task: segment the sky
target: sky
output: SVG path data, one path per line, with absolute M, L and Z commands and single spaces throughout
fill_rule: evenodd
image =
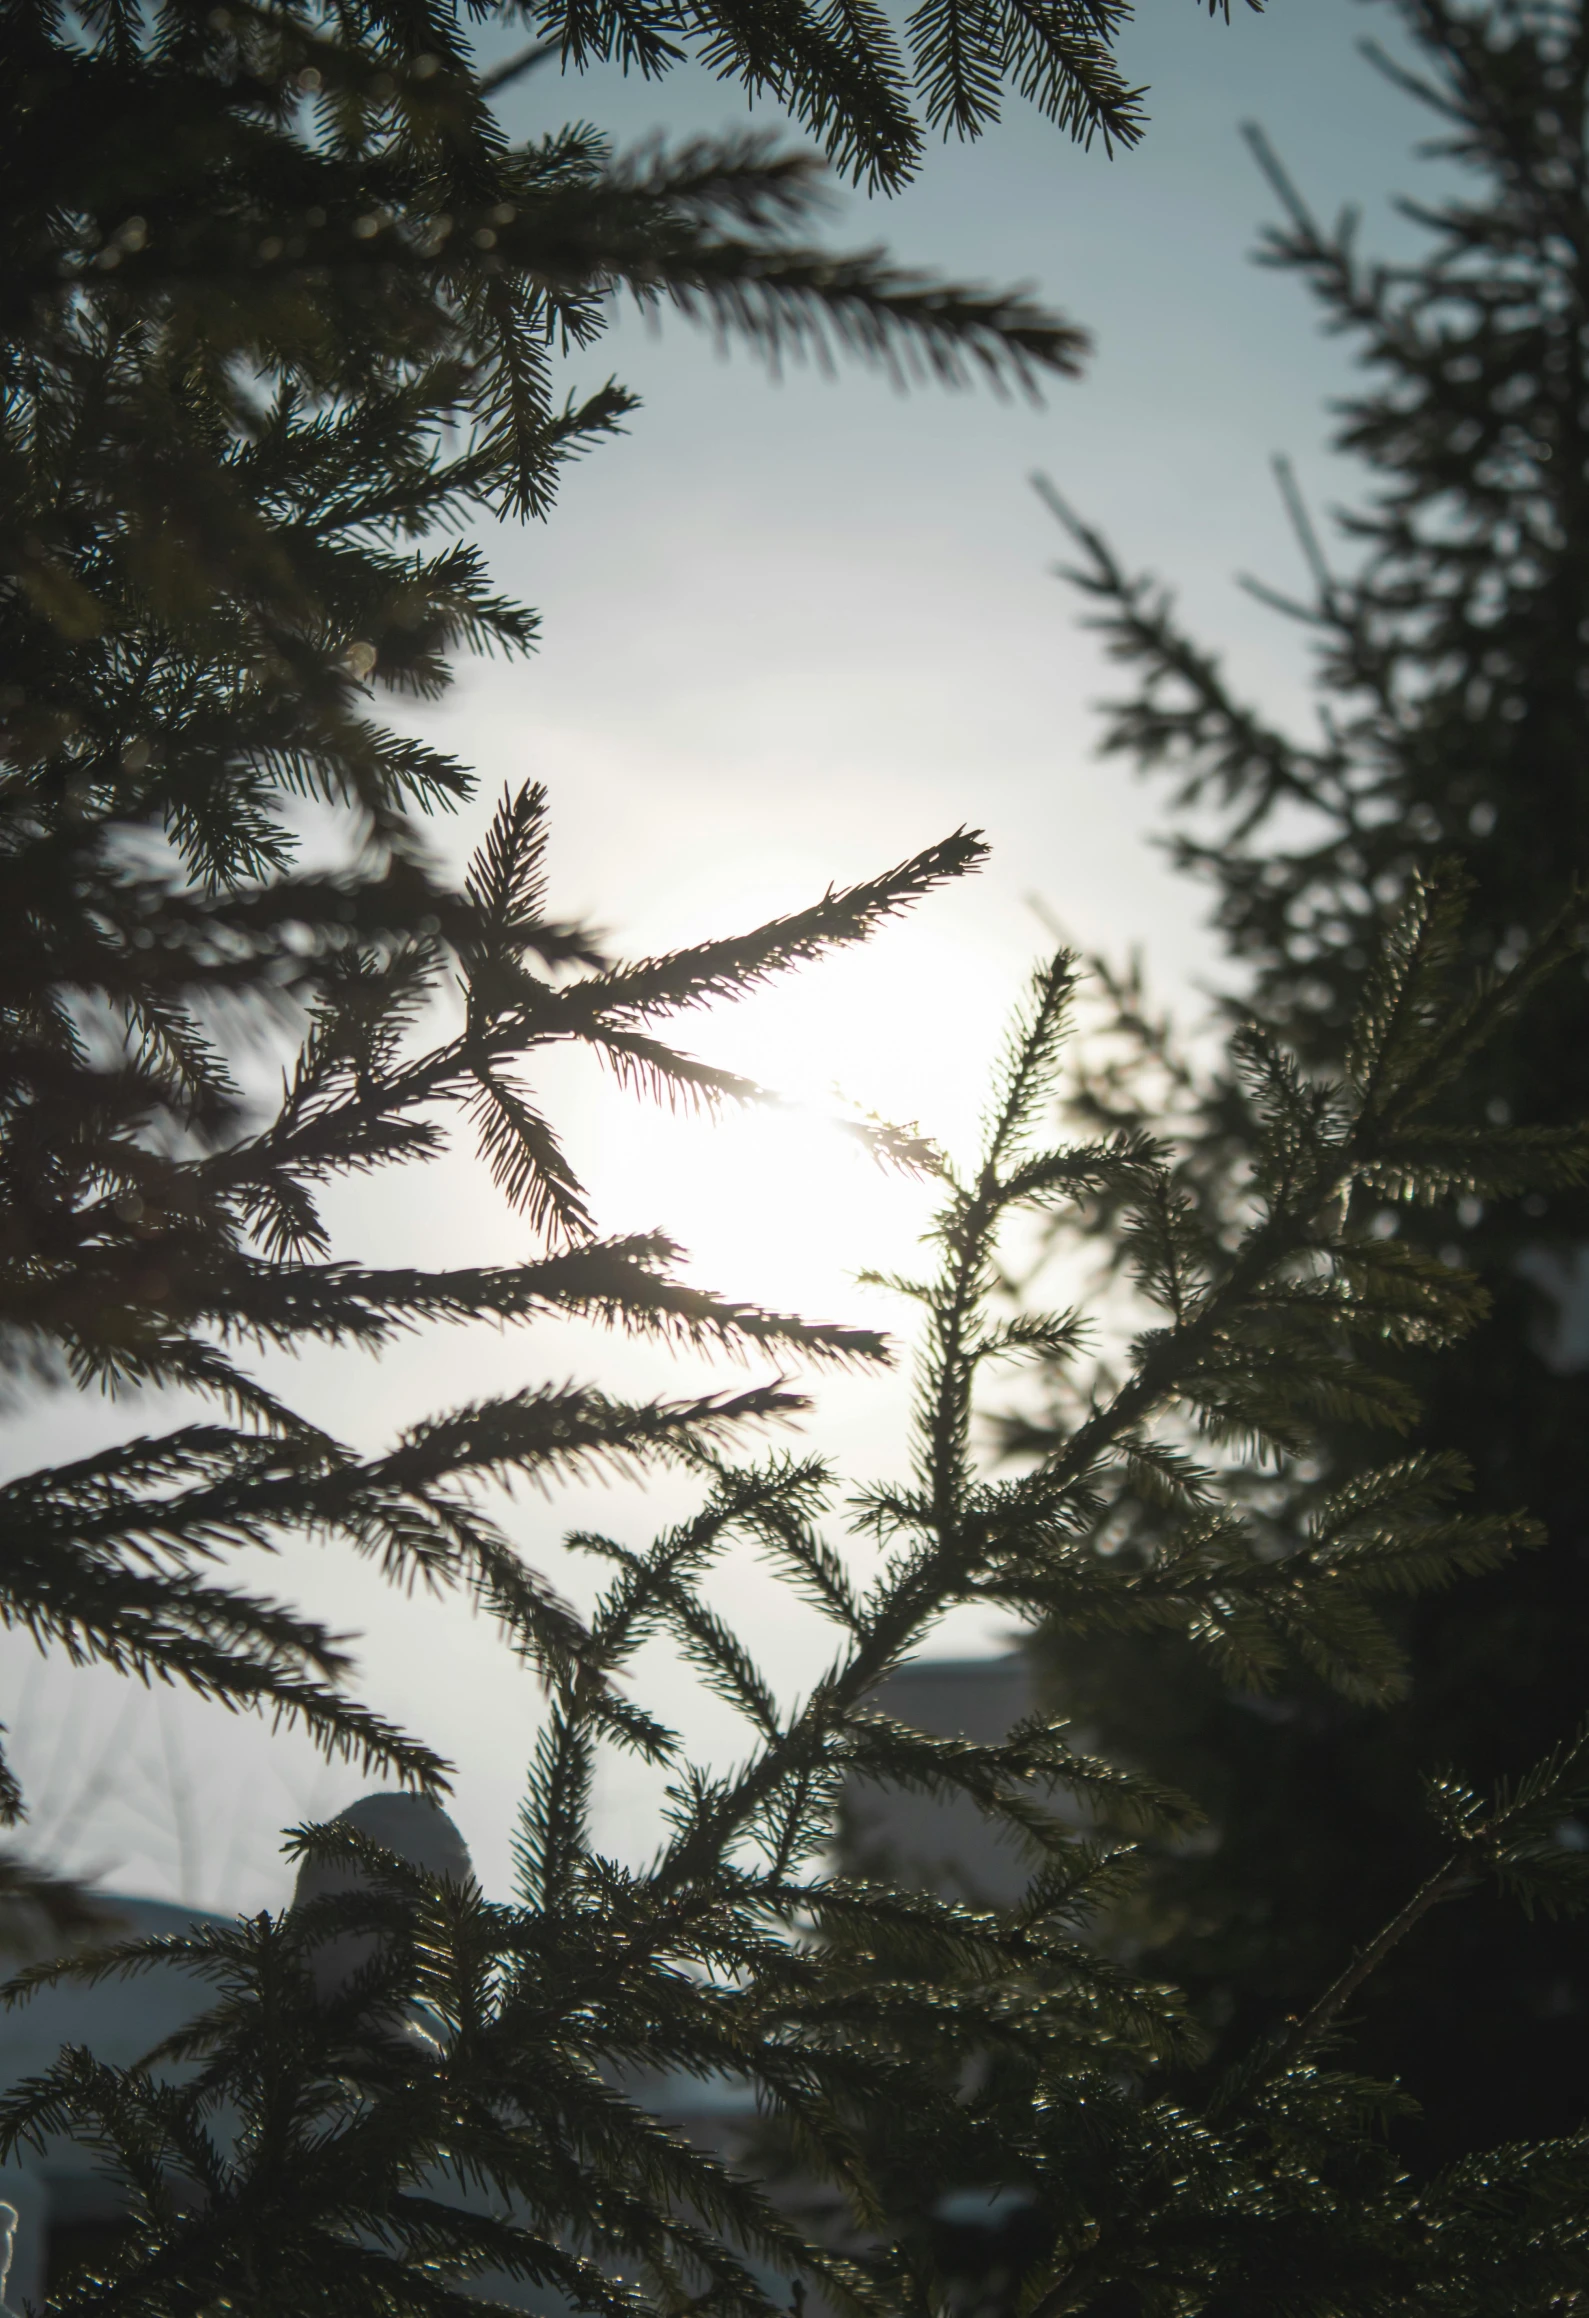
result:
M 1409 152 L 1425 125 L 1357 52 L 1394 29 L 1378 0 L 1282 0 L 1213 20 L 1191 0 L 1147 0 L 1124 48 L 1128 72 L 1151 85 L 1148 136 L 1133 153 L 1081 152 L 1019 102 L 980 145 L 934 148 L 917 185 L 890 203 L 837 193 L 827 235 L 967 280 L 1027 284 L 1095 334 L 1085 379 L 1053 386 L 1043 407 L 796 370 L 777 383 L 682 324 L 624 314 L 570 376 L 588 388 L 614 372 L 643 398 L 628 433 L 572 470 L 549 522 L 486 538 L 498 584 L 540 608 L 543 642 L 531 663 L 468 665 L 442 708 L 414 721 L 479 769 L 482 801 L 444 840 L 460 860 L 502 786 L 537 777 L 551 790 L 553 896 L 631 954 L 740 929 L 888 866 L 963 824 L 986 831 L 991 864 L 868 947 L 691 1030 L 697 1050 L 785 1089 L 806 1108 L 704 1128 L 638 1108 L 572 1067 L 540 1079 L 609 1231 L 664 1226 L 691 1251 L 691 1275 L 732 1295 L 902 1331 L 909 1307 L 854 1284 L 860 1268 L 909 1266 L 931 1194 L 881 1175 L 821 1123 L 831 1090 L 970 1153 L 987 1071 L 1050 920 L 1087 948 L 1143 949 L 1156 990 L 1190 1018 L 1223 972 L 1197 889 L 1172 875 L 1152 843 L 1166 800 L 1094 752 L 1094 705 L 1111 676 L 1052 567 L 1064 546 L 1029 480 L 1044 471 L 1135 567 L 1157 571 L 1251 696 L 1276 714 L 1306 713 L 1300 641 L 1238 588 L 1242 571 L 1294 586 L 1299 575 L 1268 465 L 1282 451 L 1319 507 L 1350 494 L 1354 476 L 1327 452 L 1328 401 L 1349 379 L 1345 349 L 1321 336 L 1299 285 L 1250 263 L 1270 201 L 1238 129 L 1256 119 L 1317 207 L 1360 204 L 1370 247 L 1407 245 L 1391 196 L 1421 182 Z M 334 1810 L 370 1783 L 262 1726 L 49 1661 L 14 1636 L 0 1643 L 0 1683 L 40 1851 L 115 1888 L 230 1908 L 281 1902 L 280 1827 Z M 506 1890 L 511 1825 L 543 1701 L 491 1632 L 455 1604 L 398 1599 L 365 1570 L 308 1547 L 251 1576 L 360 1634 L 360 1692 L 457 1761 L 456 1812 L 490 1890 Z M 326 1421 L 372 1447 L 408 1420 L 474 1394 L 572 1374 L 636 1394 L 730 1381 L 582 1330 L 539 1326 L 521 1335 L 424 1337 L 378 1363 L 314 1354 L 272 1376 Z M 358 1192 L 336 1211 L 341 1251 L 374 1261 L 511 1261 L 528 1240 L 466 1152 Z M 744 102 L 698 73 L 648 85 L 609 73 L 531 76 L 506 118 L 522 134 L 585 117 L 626 143 L 744 125 Z M 591 1581 L 557 1541 L 580 1523 L 638 1542 L 689 1507 L 678 1484 L 522 1499 L 506 1513 L 513 1535 L 579 1599 Z M 909 1365 L 882 1379 L 809 1382 L 818 1402 L 804 1439 L 861 1479 L 902 1465 Z M 824 1639 L 752 1560 L 723 1567 L 713 1596 L 792 1697 L 823 1663 Z M 55 1397 L 12 1413 L 1 1452 L 11 1472 L 173 1419 L 173 1412 Z M 604 1841 L 640 1857 L 656 1835 L 656 1789 L 620 1766 L 599 1790 Z M 735 1745 L 722 1717 L 658 1657 L 641 1684 L 707 1755 Z M 937 1652 L 1000 1647 L 988 1620 L 958 1616 L 931 1638 Z

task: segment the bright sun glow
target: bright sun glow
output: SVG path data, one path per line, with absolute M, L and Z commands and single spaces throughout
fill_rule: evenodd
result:
M 835 1121 L 864 1112 L 922 1131 L 960 1159 L 973 1149 L 990 1067 L 1020 978 L 1011 961 L 911 923 L 891 930 L 870 948 L 813 966 L 751 999 L 685 1026 L 679 1043 L 777 1090 L 789 1107 L 730 1112 L 711 1122 L 637 1111 L 630 1098 L 604 1094 L 591 1166 L 597 1209 L 611 1226 L 662 1225 L 688 1248 L 692 1277 L 721 1291 L 814 1316 L 870 1317 L 852 1282 L 862 1269 L 914 1269 L 919 1235 L 935 1206 L 936 1187 L 882 1166 Z

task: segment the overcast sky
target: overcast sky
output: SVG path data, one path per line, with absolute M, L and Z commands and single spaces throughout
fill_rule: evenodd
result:
M 1213 22 L 1192 0 L 1149 0 L 1127 46 L 1128 70 L 1153 86 L 1148 137 L 1132 155 L 1081 154 L 1021 105 L 979 146 L 934 149 L 918 186 L 892 203 L 838 200 L 829 233 L 971 280 L 1028 283 L 1096 334 L 1086 381 L 1054 388 L 1044 408 L 797 372 L 776 385 L 682 326 L 623 317 L 575 374 L 588 387 L 615 370 L 645 401 L 628 435 L 576 469 L 550 522 L 489 541 L 499 582 L 541 608 L 544 646 L 529 666 L 469 668 L 431 728 L 480 769 L 483 800 L 530 774 L 551 786 L 557 904 L 590 913 L 629 950 L 729 931 L 888 865 L 965 822 L 987 830 L 992 866 L 859 956 L 701 1028 L 702 1050 L 814 1098 L 829 1086 L 965 1148 L 1002 1021 L 1043 938 L 1031 894 L 1088 946 L 1144 947 L 1159 990 L 1195 1012 L 1198 978 L 1218 973 L 1197 892 L 1168 874 L 1149 843 L 1163 800 L 1092 756 L 1090 706 L 1109 678 L 1050 567 L 1061 545 L 1027 478 L 1043 468 L 1134 564 L 1157 569 L 1252 692 L 1273 708 L 1301 706 L 1297 643 L 1237 590 L 1239 571 L 1297 581 L 1267 462 L 1284 450 L 1322 503 L 1353 484 L 1324 454 L 1325 402 L 1347 375 L 1296 286 L 1249 263 L 1268 197 L 1237 130 L 1257 118 L 1317 205 L 1361 204 L 1371 245 L 1403 241 L 1388 198 L 1417 179 L 1408 153 L 1424 124 L 1355 52 L 1388 12 L 1356 0 L 1289 0 Z M 0 1655 L 40 1843 L 119 1888 L 255 1907 L 282 1895 L 275 1829 L 348 1800 L 362 1782 L 254 1726 L 52 1666 L 13 1638 Z M 731 1293 L 891 1325 L 903 1316 L 851 1284 L 862 1264 L 904 1262 L 926 1209 L 815 1125 L 752 1120 L 710 1133 L 651 1118 L 568 1071 L 548 1085 L 609 1229 L 665 1225 L 692 1249 L 697 1276 Z M 365 1574 L 305 1551 L 265 1581 L 311 1591 L 316 1611 L 364 1632 L 364 1693 L 457 1757 L 460 1819 L 495 1889 L 540 1705 L 533 1684 L 456 1608 L 396 1603 Z M 435 1339 L 374 1364 L 306 1358 L 279 1381 L 366 1442 L 464 1395 L 572 1373 L 647 1392 L 698 1383 L 591 1335 L 543 1328 L 512 1339 Z M 364 1193 L 342 1211 L 344 1252 L 409 1261 L 511 1260 L 526 1237 L 463 1158 Z M 742 124 L 745 108 L 700 75 L 647 86 L 606 74 L 525 83 L 511 126 L 530 130 L 582 115 L 627 141 Z M 898 1379 L 822 1388 L 810 1438 L 862 1477 L 899 1463 L 904 1390 Z M 793 1692 L 817 1669 L 819 1640 L 751 1564 L 725 1569 L 717 1597 Z M 514 1532 L 562 1574 L 561 1530 L 592 1518 L 637 1541 L 686 1503 L 669 1487 L 520 1504 Z M 5 1454 L 13 1471 L 169 1416 L 55 1401 L 13 1422 Z M 626 1775 L 602 1790 L 614 1847 L 646 1848 L 654 1798 Z M 660 1665 L 663 1703 L 711 1748 L 729 1741 Z M 962 1619 L 936 1646 L 974 1649 L 990 1636 Z

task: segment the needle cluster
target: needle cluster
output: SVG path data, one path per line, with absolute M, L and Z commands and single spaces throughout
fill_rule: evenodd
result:
M 1356 1991 L 1435 1906 L 1487 1881 L 1547 1913 L 1589 1901 L 1589 1863 L 1551 1841 L 1563 1815 L 1589 1804 L 1589 1740 L 1580 1734 L 1491 1798 L 1439 1780 L 1429 1793 L 1443 1864 L 1310 2007 L 1212 2075 L 1181 1999 L 1102 1952 L 1088 1931 L 1134 1872 L 1128 1831 L 1187 1832 L 1197 1811 L 1171 1789 L 1087 1755 L 1064 1723 L 1038 1713 L 995 1745 L 927 1737 L 878 1710 L 875 1689 L 955 1602 L 987 1601 L 1085 1633 L 1148 1628 L 1257 1682 L 1299 1658 L 1345 1688 L 1382 1685 L 1394 1650 L 1383 1605 L 1493 1563 L 1529 1539 L 1528 1523 L 1465 1513 L 1459 1469 L 1407 1458 L 1358 1473 L 1287 1552 L 1243 1511 L 1253 1471 L 1299 1456 L 1345 1399 L 1402 1422 L 1364 1353 L 1411 1330 L 1445 1341 L 1471 1322 L 1471 1290 L 1358 1230 L 1351 1195 L 1365 1183 L 1413 1202 L 1441 1197 L 1453 1163 L 1531 1182 L 1577 1181 L 1589 1167 L 1589 1130 L 1467 1129 L 1448 1107 L 1464 1065 L 1572 946 L 1554 929 L 1503 982 L 1462 987 L 1459 891 L 1420 887 L 1384 951 L 1344 1077 L 1309 1077 L 1258 1034 L 1243 1061 L 1265 1138 L 1239 1234 L 1222 1244 L 1178 1198 L 1171 1154 L 1138 1136 L 1060 1147 L 1041 1141 L 1075 973 L 1067 956 L 1043 968 L 1011 1039 L 976 1168 L 945 1172 L 919 1372 L 912 1476 L 850 1492 L 815 1458 L 744 1464 L 696 1447 L 707 1485 L 698 1511 L 641 1550 L 588 1531 L 567 1541 L 611 1573 L 593 1612 L 544 1655 L 551 1700 L 521 1823 L 516 1903 L 411 1868 L 349 1827 L 300 1831 L 299 1850 L 362 1870 L 362 1882 L 273 1917 L 34 1969 L 12 1990 L 181 1962 L 214 1993 L 198 2021 L 130 2071 L 72 2052 L 0 2106 L 6 2147 L 65 2131 L 102 2147 L 127 2183 L 134 2222 L 121 2249 L 55 2306 L 68 2311 L 457 2312 L 526 2285 L 608 2318 L 690 2309 L 772 2318 L 792 2280 L 852 2312 L 925 2312 L 954 2302 L 922 2219 L 937 2192 L 971 2179 L 1025 2190 L 1043 2221 L 1019 2297 L 1024 2312 L 1556 2312 L 1589 2282 L 1583 2139 L 1497 2149 L 1417 2183 L 1385 2147 L 1396 2089 L 1356 2075 L 1331 2054 Z M 988 1912 L 832 1872 L 841 1790 L 855 1774 L 972 1800 L 1026 1846 L 1031 1880 L 1015 1906 Z M 1130 1260 L 1156 1313 L 1112 1384 L 1086 1356 L 1074 1314 L 1004 1321 L 1000 1234 L 1111 1191 L 1124 1200 Z M 813 2238 L 749 2175 L 663 2129 L 638 2097 L 636 2070 L 740 2083 L 846 2220 Z M 712 1606 L 712 1567 L 734 1540 L 753 1545 L 833 1631 L 828 1668 L 791 1704 Z M 1013 1476 L 990 1479 L 971 1451 L 978 1374 L 1020 1355 L 1078 1365 L 1078 1413 Z M 631 1679 L 637 1652 L 660 1635 L 740 1719 L 745 1751 L 729 1768 L 698 1766 Z M 590 1818 L 601 1748 L 638 1754 L 666 1778 L 666 1832 L 643 1870 L 603 1857 Z M 1163 1519 L 1153 1553 L 1102 1560 L 1090 1548 L 1102 1509 L 1123 1486 L 1153 1491 Z M 317 1951 L 357 1933 L 370 1944 L 352 1974 L 316 1975 Z

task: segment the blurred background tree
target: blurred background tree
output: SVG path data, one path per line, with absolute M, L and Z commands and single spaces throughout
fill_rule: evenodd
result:
M 1303 280 L 1326 328 L 1356 349 L 1361 382 L 1336 408 L 1335 446 L 1367 466 L 1369 488 L 1325 545 L 1285 465 L 1278 472 L 1309 578 L 1300 600 L 1257 590 L 1311 642 L 1318 724 L 1302 738 L 1249 705 L 1158 584 L 1131 571 L 1102 535 L 1050 494 L 1079 551 L 1070 574 L 1132 689 L 1105 705 L 1104 753 L 1175 783 L 1174 857 L 1215 892 L 1217 922 L 1240 973 L 1225 1011 L 1257 1014 L 1318 1069 L 1336 1066 L 1379 931 L 1431 847 L 1459 857 L 1474 882 L 1468 944 L 1475 966 L 1504 972 L 1529 918 L 1589 875 L 1589 12 L 1575 0 L 1394 0 L 1415 67 L 1377 59 L 1429 124 L 1437 191 L 1405 210 L 1424 238 L 1411 260 L 1378 264 L 1360 250 L 1352 211 L 1324 226 L 1256 131 L 1251 141 L 1282 209 L 1260 261 Z M 1298 2007 L 1327 1958 L 1353 1946 L 1425 1848 L 1419 1777 L 1442 1762 L 1483 1778 L 1583 1711 L 1589 1638 L 1589 1218 L 1581 1192 L 1453 1200 L 1423 1217 L 1369 1201 L 1364 1223 L 1480 1276 L 1490 1314 L 1460 1352 L 1431 1369 L 1416 1351 L 1393 1356 L 1425 1401 L 1413 1440 L 1468 1456 L 1481 1508 L 1528 1498 L 1545 1524 L 1543 1547 L 1474 1585 L 1408 1605 L 1398 1627 L 1409 1665 L 1403 1696 L 1387 1715 L 1291 1677 L 1262 1688 L 1221 1681 L 1143 1638 L 1046 1642 L 1048 1680 L 1104 1747 L 1187 1784 L 1211 1812 L 1210 1837 L 1160 1854 L 1147 1902 L 1116 1925 L 1132 1952 L 1187 1983 L 1223 2051 Z M 1574 1928 L 1534 1929 L 1484 1902 L 1443 1916 L 1353 2004 L 1355 2058 L 1406 2083 L 1423 2114 L 1396 2127 L 1402 2146 L 1430 2162 L 1495 2135 L 1559 2132 L 1582 2120 L 1589 2069 L 1589 1952 Z M 1180 1185 L 1207 1220 L 1228 1212 L 1253 1161 L 1253 1118 L 1242 1085 L 1220 1066 L 1206 1073 L 1150 1003 L 1140 972 L 1105 974 L 1116 1039 L 1078 1084 L 1082 1114 L 1121 1125 L 1168 1100 L 1194 1132 Z M 1470 1102 L 1493 1120 L 1578 1116 L 1589 1094 L 1589 989 L 1569 973 L 1518 1035 L 1496 1045 L 1468 1073 Z M 1361 1444 L 1343 1412 L 1314 1473 L 1276 1485 L 1263 1504 L 1277 1540 L 1291 1537 Z M 1128 1496 L 1109 1508 L 1108 1543 L 1127 1555 L 1150 1548 L 1157 1516 Z M 1589 1845 L 1589 1827 L 1565 1821 L 1560 1844 Z M 1012 1444 L 1046 1437 L 1018 1420 Z

